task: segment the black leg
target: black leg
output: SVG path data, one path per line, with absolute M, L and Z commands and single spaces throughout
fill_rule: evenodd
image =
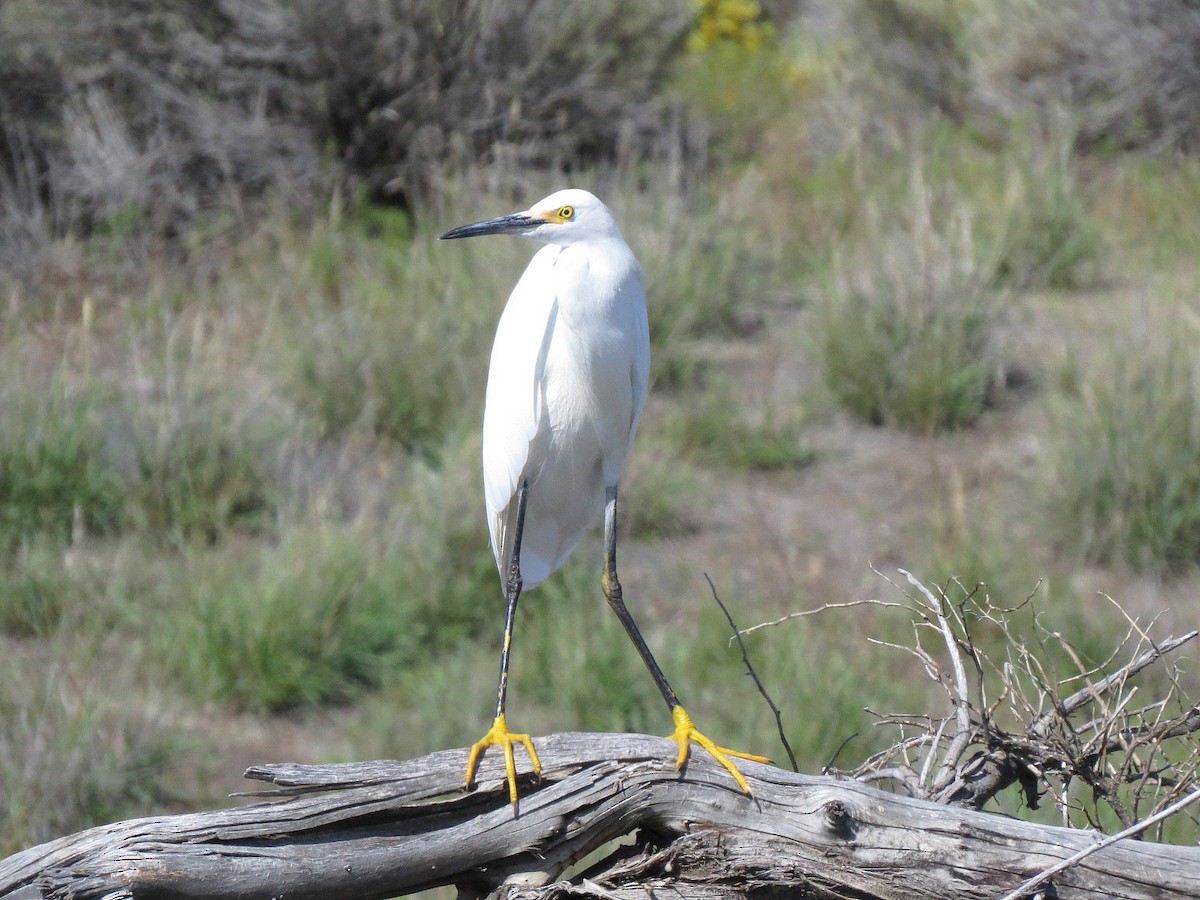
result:
M 534 773 L 540 772 L 540 763 L 529 735 L 509 732 L 504 715 L 515 613 L 522 586 L 519 562 L 528 486 L 524 480 L 518 490 L 514 540 L 511 558 L 505 584 L 506 610 L 504 633 L 497 690 L 497 702 L 495 719 L 488 733 L 470 748 L 466 772 L 466 785 L 470 788 L 480 756 L 486 747 L 498 744 L 503 748 L 510 799 L 516 815 L 517 805 L 516 771 L 512 746 L 514 742 L 522 744 L 529 755 Z
M 611 608 L 618 618 L 652 676 L 669 708 L 673 710 L 681 704 L 668 682 L 623 601 L 623 593 L 617 573 L 616 562 L 616 538 L 615 515 L 617 496 L 617 487 L 608 488 L 605 515 L 605 561 L 602 582 L 604 594 Z
M 520 553 L 524 524 L 528 486 L 527 481 L 522 481 L 517 493 L 517 511 L 513 547 L 506 580 L 506 616 L 498 682 L 496 716 L 502 716 L 504 712 L 509 671 L 512 637 L 517 603 L 522 589 L 522 580 L 520 572 Z
M 615 524 L 617 489 L 615 485 L 608 489 L 605 516 L 605 560 L 602 584 L 605 597 L 631 639 L 652 676 L 671 712 L 676 731 L 669 737 L 678 745 L 676 765 L 681 768 L 687 758 L 690 742 L 694 741 L 715 758 L 732 776 L 743 792 L 749 795 L 751 791 L 744 777 L 728 757 L 734 756 L 761 762 L 769 762 L 765 757 L 740 752 L 717 746 L 697 729 L 661 670 L 623 601 L 623 592 L 617 575 L 616 560 L 616 533 Z

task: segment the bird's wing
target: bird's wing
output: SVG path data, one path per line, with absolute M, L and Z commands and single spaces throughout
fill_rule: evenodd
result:
M 631 386 L 633 393 L 633 406 L 629 435 L 629 444 L 631 448 L 648 390 L 650 375 L 650 345 L 648 319 L 644 296 L 641 271 L 637 268 L 629 289 L 636 292 L 638 301 L 634 304 L 637 330 L 633 361 L 631 369 Z
M 546 357 L 557 315 L 558 303 L 551 279 L 552 263 L 560 248 L 547 246 L 537 253 L 513 290 L 499 321 L 492 351 L 486 392 L 483 431 L 483 464 L 485 501 L 494 552 L 501 571 L 505 566 L 507 510 L 516 493 L 529 456 L 530 444 L 537 434 L 544 417 L 544 397 L 541 389 Z

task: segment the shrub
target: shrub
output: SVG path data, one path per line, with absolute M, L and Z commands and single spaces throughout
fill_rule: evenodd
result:
M 932 193 L 919 176 L 915 178 L 900 227 L 882 224 L 886 214 L 875 210 L 857 253 L 836 257 L 819 291 L 815 311 L 818 346 L 825 382 L 839 402 L 871 423 L 897 425 L 922 431 L 961 427 L 973 423 L 984 409 L 990 379 L 997 367 L 991 340 L 1001 304 L 992 287 L 996 266 L 975 237 L 970 211 L 959 206 L 947 212 L 936 209 Z
M 11 547 L 44 532 L 65 543 L 74 529 L 104 533 L 117 527 L 123 518 L 122 477 L 104 454 L 105 435 L 101 413 L 104 405 L 98 392 L 89 389 L 71 390 L 61 380 L 23 384 L 24 373 L 12 372 L 7 389 L 0 397 L 0 415 L 6 424 L 0 431 L 0 544 Z
M 739 398 L 732 387 L 710 385 L 705 386 L 700 398 L 675 403 L 666 423 L 667 436 L 684 452 L 692 455 L 704 464 L 757 471 L 801 468 L 815 460 L 815 451 L 801 443 L 799 421 L 773 415 L 770 409 L 752 415 L 760 416 L 763 421 L 757 422 L 748 417 L 746 398 Z
M 325 524 L 303 521 L 286 522 L 280 546 L 257 550 L 231 545 L 218 551 L 194 550 L 189 560 L 198 572 L 184 591 L 190 596 L 176 633 L 158 649 L 164 664 L 201 696 L 217 699 L 238 708 L 266 711 L 347 700 L 412 668 L 426 664 L 430 657 L 502 619 L 503 602 L 478 503 L 477 468 L 456 465 L 445 470 L 413 465 L 402 490 L 392 496 L 393 518 L 381 522 L 370 513 L 355 523 Z
M 1015 1 L 993 5 L 978 31 L 980 49 L 980 92 L 990 108 L 1011 111 L 1033 108 L 1047 117 L 1058 116 L 1065 107 L 1077 125 L 1081 145 L 1090 149 L 1177 148 L 1192 152 L 1200 146 L 1200 58 L 1195 51 L 1200 35 L 1200 11 L 1184 0 L 1071 0 L 1050 5 Z
M 683 158 L 672 162 L 672 174 L 690 175 L 687 165 L 701 172 L 708 164 L 713 170 L 730 171 L 759 152 L 775 126 L 782 122 L 787 129 L 794 120 L 797 94 L 804 89 L 793 46 L 784 47 L 776 38 L 776 28 L 754 0 L 697 0 L 695 26 L 687 41 L 687 50 L 675 60 L 669 93 L 680 98 L 693 116 L 679 120 Z
M 24 251 L 63 231 L 107 231 L 177 237 L 217 209 L 241 219 L 256 198 L 279 194 L 292 206 L 312 209 L 338 178 L 323 167 L 320 155 L 331 148 L 349 181 L 364 184 L 375 199 L 408 203 L 438 191 L 447 172 L 480 158 L 560 169 L 580 162 L 645 157 L 659 151 L 671 127 L 655 92 L 690 23 L 683 0 L 661 7 L 620 0 L 584 8 L 539 0 L 474 0 L 452 10 L 437 0 L 404 0 L 348 5 L 325 0 L 209 3 L 169 0 L 150 9 L 133 0 L 98 5 L 74 0 L 50 8 L 23 0 L 0 12 L 0 36 L 13 51 L 0 60 L 0 106 L 5 116 L 0 171 L 0 264 L 30 276 L 35 261 Z
M 438 0 L 399 0 L 350 6 L 330 0 L 309 0 L 301 21 L 314 55 L 317 78 L 323 92 L 327 133 L 350 168 L 364 178 L 375 198 L 406 198 L 438 189 L 448 165 L 480 159 L 557 169 L 621 157 L 638 157 L 660 148 L 671 123 L 655 93 L 690 25 L 689 7 L 680 1 L 650 6 L 628 0 L 613 0 L 585 7 L 538 0 L 471 0 L 450 14 Z
M 901 151 L 933 122 L 963 123 L 970 108 L 972 74 L 969 38 L 972 4 L 931 0 L 813 0 L 799 19 L 799 36 L 805 43 L 803 62 L 804 81 L 813 88 L 799 97 L 805 108 L 804 140 L 806 149 L 825 155 L 860 146 Z
M 1051 517 L 1063 542 L 1076 548 L 1088 559 L 1106 563 L 1122 562 L 1138 570 L 1161 572 L 1191 567 L 1200 561 L 1200 401 L 1200 361 L 1193 347 L 1194 334 L 1177 325 L 1115 341 L 1111 352 L 1097 366 L 1086 368 L 1079 388 L 1056 408 L 1043 486 Z
M 834 14 L 842 17 L 839 28 L 858 48 L 853 64 L 863 69 L 861 77 L 867 78 L 878 99 L 894 102 L 900 97 L 903 106 L 936 111 L 956 121 L 962 117 L 970 84 L 970 66 L 965 42 L 968 13 L 965 5 L 941 0 L 854 0 L 838 5 Z
M 0 206 L 7 214 L 22 209 L 27 219 L 43 218 L 48 232 L 81 226 L 85 231 L 113 217 L 142 222 L 144 230 L 167 235 L 176 234 L 199 214 L 217 205 L 236 210 L 239 196 L 256 197 L 268 187 L 292 191 L 293 199 L 302 199 L 316 176 L 319 139 L 301 126 L 312 95 L 303 71 L 308 51 L 299 38 L 294 14 L 270 4 L 205 4 L 173 0 L 148 9 L 131 0 L 109 4 L 66 3 L 50 9 L 28 1 L 9 5 L 0 19 L 5 45 L 17 49 L 0 63 L 0 104 L 5 110 L 6 134 L 13 137 L 0 152 Z M 20 186 L 31 182 L 42 186 L 36 192 Z
M 802 23 L 823 44 L 842 48 L 831 64 L 833 85 L 817 137 L 838 147 L 865 137 L 894 146 L 914 125 L 921 129 L 933 116 L 967 124 L 1002 141 L 1009 123 L 1026 120 L 1032 111 L 1045 125 L 1067 117 L 1077 125 L 1080 145 L 1087 149 L 1176 148 L 1192 151 L 1200 142 L 1200 65 L 1195 52 L 1200 14 L 1185 0 L 1071 0 L 1050 4 L 1018 0 L 951 2 L 947 0 L 854 0 L 847 2 L 811 4 Z
M 307 271 L 291 269 L 285 275 L 291 284 L 275 338 L 264 344 L 264 356 L 282 384 L 283 390 L 325 435 L 360 431 L 389 440 L 417 454 L 436 455 L 449 435 L 480 422 L 488 353 L 496 322 L 526 248 L 513 242 L 479 242 L 462 249 L 409 238 L 407 219 L 366 206 L 339 229 L 319 225 L 300 251 L 307 254 Z
M 125 653 L 97 647 L 77 647 L 77 658 L 106 657 L 103 677 L 87 677 L 58 659 L 47 666 L 43 657 L 27 662 L 12 654 L 0 661 L 0 678 L 6 689 L 0 692 L 0 796 L 0 855 L 88 827 L 112 821 L 164 803 L 169 797 L 165 778 L 179 751 L 159 723 L 136 702 L 131 702 L 128 674 L 119 664 Z
M 763 42 L 772 39 L 774 32 L 773 25 L 764 19 L 762 9 L 757 0 L 698 0 L 695 25 L 688 39 L 688 47 L 693 50 L 708 49 L 721 44 L 732 44 L 750 51 L 757 50 Z

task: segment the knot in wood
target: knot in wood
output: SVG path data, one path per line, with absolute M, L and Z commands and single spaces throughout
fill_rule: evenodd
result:
M 824 804 L 823 811 L 827 825 L 834 834 L 847 841 L 852 840 L 856 837 L 858 824 L 849 805 L 841 800 L 831 800 Z

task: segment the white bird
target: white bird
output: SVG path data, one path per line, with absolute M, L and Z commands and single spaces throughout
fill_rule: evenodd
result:
M 517 803 L 513 742 L 524 745 L 536 774 L 541 767 L 529 735 L 509 732 L 504 713 L 514 614 L 520 591 L 540 583 L 565 561 L 588 526 L 603 514 L 605 527 L 604 594 L 644 660 L 673 714 L 678 767 L 686 760 L 690 740 L 695 740 L 727 768 L 745 793 L 750 788 L 726 754 L 761 761 L 765 758 L 719 748 L 697 730 L 661 671 L 624 604 L 616 569 L 615 514 L 618 482 L 635 435 L 648 386 L 650 349 L 642 270 L 606 206 L 588 191 L 571 188 L 553 193 L 527 210 L 452 229 L 440 237 L 446 240 L 492 234 L 517 234 L 543 243 L 514 288 L 499 321 L 491 355 L 483 425 L 483 467 L 485 502 L 491 541 L 507 603 L 495 722 L 485 736 L 471 748 L 465 779 L 469 788 L 482 750 L 495 744 L 503 747 L 511 803 Z

